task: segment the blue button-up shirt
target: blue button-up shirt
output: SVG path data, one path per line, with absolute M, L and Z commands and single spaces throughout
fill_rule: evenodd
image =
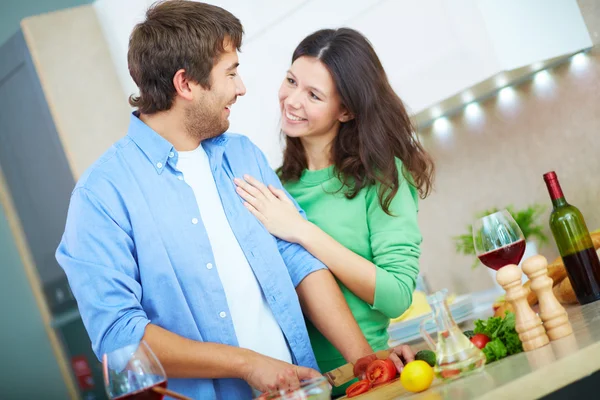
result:
M 238 346 L 224 291 L 217 270 L 205 268 L 209 262 L 216 265 L 193 191 L 176 168 L 178 153 L 171 144 L 132 114 L 127 136 L 116 143 L 81 177 L 72 194 L 65 232 L 56 254 L 57 260 L 66 273 L 97 356 L 141 340 L 146 326 L 150 322 L 189 339 Z M 224 134 L 201 143 L 210 160 L 211 168 L 228 221 L 255 275 L 269 305 L 288 343 L 295 363 L 316 369 L 317 365 L 310 344 L 295 288 L 309 273 L 326 267 L 300 246 L 274 238 L 246 209 L 235 191 L 234 178 L 249 174 L 281 189 L 281 184 L 260 150 L 242 135 Z M 228 399 L 251 398 L 251 390 L 245 381 L 234 379 L 169 379 L 169 388 L 195 399 Z

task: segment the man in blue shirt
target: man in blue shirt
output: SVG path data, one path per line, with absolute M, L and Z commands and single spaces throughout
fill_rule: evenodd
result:
M 272 237 L 243 205 L 235 191 L 234 178 L 249 174 L 281 189 L 279 181 L 259 149 L 243 136 L 223 133 L 229 128 L 228 116 L 237 96 L 245 95 L 245 88 L 236 70 L 243 31 L 239 20 L 221 8 L 196 2 L 167 1 L 148 9 L 146 20 L 135 27 L 130 39 L 128 58 L 130 72 L 140 91 L 139 97 L 130 97 L 130 104 L 136 108 L 126 136 L 110 148 L 81 178 L 72 193 L 65 233 L 55 256 L 67 275 L 96 356 L 145 340 L 157 355 L 169 378 L 169 388 L 193 398 L 251 398 L 251 387 L 259 391 L 296 388 L 301 380 L 319 376 L 306 330 L 303 314 L 352 362 L 372 351 L 356 324 L 330 272 L 302 247 Z

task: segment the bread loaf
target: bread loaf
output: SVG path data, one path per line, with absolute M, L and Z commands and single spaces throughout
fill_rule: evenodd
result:
M 514 309 L 512 305 L 508 302 L 504 300 L 503 301 L 495 303 L 493 306 L 494 312 L 494 316 L 498 317 L 504 317 L 507 310 L 508 311 L 514 312 Z
M 553 287 L 553 292 L 558 301 L 562 304 L 574 304 L 578 303 L 578 301 L 571 284 L 570 279 L 567 277 L 558 284 Z
M 590 234 L 593 243 L 596 250 L 600 249 L 600 231 Z

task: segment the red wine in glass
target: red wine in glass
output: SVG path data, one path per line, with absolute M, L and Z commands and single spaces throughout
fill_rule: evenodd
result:
M 167 381 L 164 369 L 155 355 L 145 341 L 140 342 L 132 344 L 103 355 L 103 373 L 105 386 L 109 399 L 114 400 L 162 400 L 164 394 L 154 390 L 159 388 L 166 389 Z
M 163 400 L 163 394 L 153 390 L 155 387 L 159 387 L 166 388 L 167 384 L 167 380 L 156 384 L 146 388 L 114 398 L 114 400 Z
M 513 243 L 485 253 L 478 256 L 479 259 L 483 264 L 492 269 L 497 270 L 507 265 L 512 264 L 518 265 L 525 251 L 526 244 L 525 240 L 521 239 Z
M 524 236 L 520 228 L 510 213 L 506 210 L 501 210 L 477 219 L 473 225 L 473 238 L 475 251 L 480 261 L 490 269 L 497 270 L 507 265 L 512 264 L 518 265 L 523 257 L 526 245 Z

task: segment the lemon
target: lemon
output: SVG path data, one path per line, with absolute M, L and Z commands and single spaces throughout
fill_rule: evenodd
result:
M 403 387 L 410 392 L 422 392 L 430 387 L 434 377 L 433 368 L 423 360 L 416 360 L 407 364 L 402 371 L 400 379 Z

